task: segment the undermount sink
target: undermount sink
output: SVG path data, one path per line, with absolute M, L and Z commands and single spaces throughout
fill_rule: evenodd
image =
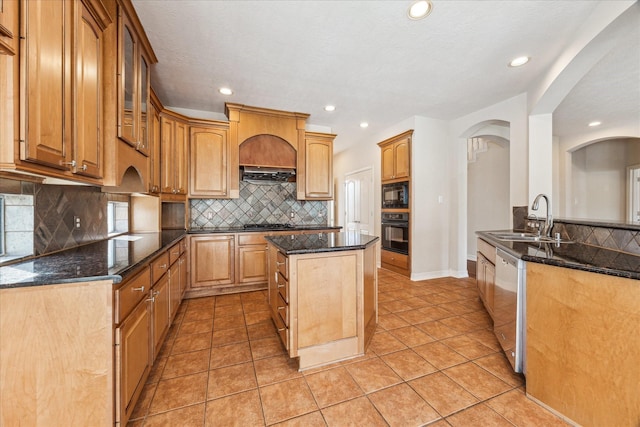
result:
M 498 240 L 516 242 L 530 242 L 553 243 L 571 243 L 571 241 L 565 240 L 560 239 L 560 240 L 544 236 L 541 236 L 536 233 L 518 232 L 488 232 L 488 234 Z

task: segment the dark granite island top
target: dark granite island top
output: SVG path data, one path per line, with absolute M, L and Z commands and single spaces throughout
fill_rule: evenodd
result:
M 488 242 L 525 261 L 585 271 L 632 279 L 640 280 L 640 256 L 629 253 L 609 249 L 578 242 L 563 243 L 517 242 L 503 241 L 495 238 L 487 231 L 477 231 L 477 235 Z M 513 230 L 499 230 L 494 232 L 510 232 Z
M 107 279 L 119 284 L 129 274 L 135 271 L 136 267 L 172 245 L 185 236 L 185 230 L 168 230 L 163 232 L 153 233 L 133 233 L 118 236 L 55 253 L 0 267 L 0 289 L 100 280 Z
M 324 233 L 297 235 L 266 236 L 266 240 L 270 242 L 286 255 L 305 254 L 311 253 L 330 252 L 364 249 L 378 241 L 380 237 L 351 232 L 341 232 L 337 233 Z

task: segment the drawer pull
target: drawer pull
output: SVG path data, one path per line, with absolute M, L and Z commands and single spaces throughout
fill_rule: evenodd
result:
M 177 252 L 171 252 L 172 255 L 179 255 L 179 251 Z
M 287 264 L 285 263 L 287 262 L 280 262 L 276 261 L 276 265 L 278 266 Z
M 286 286 L 283 284 L 278 284 L 277 287 L 279 288 L 283 288 Z
M 151 298 L 146 299 L 147 302 L 155 302 L 155 297 L 151 297 Z
M 277 328 L 278 332 L 282 332 L 285 331 L 285 328 L 278 328 L 278 330 Z
M 154 290 L 152 292 L 154 297 L 160 294 L 160 291 Z
M 145 288 L 145 286 L 140 286 L 142 287 L 134 288 L 130 289 L 133 291 L 137 291 L 144 292 Z
M 277 309 L 279 310 L 283 310 L 287 307 L 283 306 L 278 306 Z
M 160 267 L 158 268 L 165 269 L 167 268 L 167 264 L 166 263 L 158 266 Z

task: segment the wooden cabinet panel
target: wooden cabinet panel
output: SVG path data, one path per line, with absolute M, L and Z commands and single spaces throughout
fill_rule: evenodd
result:
M 400 178 L 408 178 L 410 175 L 410 159 L 409 140 L 410 139 L 406 138 L 394 144 L 394 168 L 395 172 L 394 177 L 395 179 Z
M 18 0 L 2 0 L 0 3 L 0 54 L 13 55 L 16 53 L 17 49 L 16 45 L 18 38 L 17 30 L 18 26 L 17 22 L 18 18 Z
M 573 421 L 576 425 L 605 426 L 636 426 L 640 417 L 640 400 L 638 396 L 640 373 L 638 358 L 640 351 L 640 289 L 638 280 L 528 262 L 526 268 L 526 390 L 529 395 Z
M 230 284 L 234 283 L 234 267 L 235 235 L 215 235 L 211 236 L 191 236 L 191 255 L 192 259 L 191 278 L 191 288 L 207 287 L 214 285 Z
M 191 127 L 189 147 L 190 169 L 189 195 L 193 196 L 228 197 L 228 177 L 230 172 L 228 168 L 228 127 L 219 127 Z
M 265 244 L 261 245 L 253 245 L 241 246 L 238 248 L 239 266 L 239 274 L 238 283 L 263 282 L 267 281 L 267 248 Z
M 22 149 L 20 158 L 56 168 L 68 170 L 66 163 L 71 161 L 70 157 L 72 92 L 71 77 L 72 46 L 71 39 L 72 1 L 22 1 L 22 3 L 22 22 L 24 38 L 21 49 L 21 98 L 25 114 L 21 131 Z
M 96 21 L 83 3 L 78 3 L 81 7 L 81 13 L 77 20 L 79 23 L 76 34 L 75 85 L 75 151 L 76 173 L 102 179 L 103 158 L 102 117 L 103 90 L 102 69 L 102 32 Z
M 162 193 L 186 195 L 187 187 L 187 160 L 186 155 L 187 131 L 187 125 L 179 120 L 162 115 L 161 120 L 161 181 Z
M 138 304 L 142 299 L 147 297 L 151 284 L 150 268 L 146 267 L 132 278 L 128 280 L 120 287 L 115 292 L 115 323 L 117 324 L 121 323 Z
M 185 292 L 188 286 L 188 264 L 187 262 L 188 258 L 186 254 L 182 254 L 178 261 L 179 267 L 179 292 L 180 290 L 179 299 L 179 304 L 184 297 Z
M 305 139 L 305 170 L 304 175 L 305 199 L 311 199 L 328 200 L 333 198 L 333 171 L 332 167 L 333 159 L 333 140 L 336 135 L 313 133 L 307 132 Z
M 355 255 L 345 255 L 331 258 L 332 268 L 328 269 L 326 258 L 322 257 L 298 260 L 296 265 L 297 271 L 297 277 L 301 278 L 297 283 L 297 311 L 298 320 L 297 327 L 298 347 L 301 348 L 357 336 L 357 309 L 356 298 L 357 281 Z
M 169 266 L 169 253 L 165 252 L 152 261 L 151 266 L 152 276 L 152 280 L 155 284 L 168 270 Z
M 157 357 L 170 324 L 171 315 L 170 298 L 169 275 L 164 275 L 154 286 L 151 293 L 152 307 L 152 329 L 153 333 L 152 346 L 152 352 L 154 359 Z
M 150 315 L 147 300 L 141 302 L 131 314 L 116 330 L 116 366 L 117 370 L 116 383 L 116 422 L 125 426 L 132 413 L 139 395 L 143 388 L 151 366 L 151 354 L 149 350 L 150 336 Z
M 479 295 L 491 317 L 493 318 L 494 304 L 495 280 L 495 265 L 488 260 L 481 252 L 477 252 L 477 269 L 476 278 Z
M 381 180 L 384 181 L 393 179 L 395 175 L 394 158 L 394 149 L 393 145 L 382 147 L 381 154 L 382 169 L 381 174 Z
M 148 188 L 150 193 L 159 193 L 161 190 L 161 182 L 160 178 L 161 174 L 161 161 L 160 148 L 161 142 L 160 138 L 161 130 L 159 109 L 151 103 L 149 110 L 148 136 L 149 154 L 150 161 L 149 162 L 149 184 Z

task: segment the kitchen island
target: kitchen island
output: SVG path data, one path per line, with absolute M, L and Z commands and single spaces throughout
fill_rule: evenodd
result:
M 284 235 L 267 237 L 269 260 L 268 264 L 269 284 L 269 302 L 272 317 L 280 337 L 290 356 L 297 357 L 299 371 L 363 355 L 375 331 L 377 323 L 377 279 L 376 256 L 379 237 L 349 232 L 299 235 Z

